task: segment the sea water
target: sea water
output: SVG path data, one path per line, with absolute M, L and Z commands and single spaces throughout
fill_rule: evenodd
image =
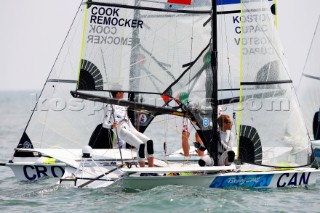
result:
M 320 176 L 317 181 L 317 184 L 309 187 L 278 189 L 271 189 L 257 190 L 247 189 L 237 190 L 213 189 L 197 187 L 175 186 L 164 186 L 158 187 L 148 190 L 125 190 L 121 188 L 79 189 L 62 187 L 56 184 L 57 180 L 53 179 L 46 179 L 34 182 L 25 182 L 17 181 L 12 171 L 6 167 L 0 167 L 0 212 L 108 212 L 112 213 L 119 212 L 173 212 L 177 213 L 188 212 L 320 212 L 319 204 L 320 188 Z M 36 92 L 31 91 L 0 92 L 0 163 L 7 162 L 12 156 L 14 150 L 22 134 L 31 113 Z M 155 138 L 156 147 L 158 154 L 163 151 L 159 151 L 165 139 L 169 141 L 172 135 L 168 134 L 159 136 L 159 133 Z M 176 142 L 176 146 L 181 146 L 181 140 Z

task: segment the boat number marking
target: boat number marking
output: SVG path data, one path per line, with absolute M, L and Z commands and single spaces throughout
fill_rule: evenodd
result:
M 49 167 L 43 166 L 38 165 L 40 166 L 34 165 L 36 166 L 30 165 L 25 165 L 23 168 L 23 172 L 26 179 L 31 180 L 35 180 L 39 178 L 48 176 L 51 177 L 62 177 L 65 171 L 63 167 L 59 166 L 53 166 Z
M 277 183 L 277 187 L 295 186 L 306 185 L 308 185 L 309 179 L 311 173 L 310 172 L 306 173 L 302 172 L 304 173 L 298 174 L 300 173 L 285 173 L 281 175 L 278 179 Z

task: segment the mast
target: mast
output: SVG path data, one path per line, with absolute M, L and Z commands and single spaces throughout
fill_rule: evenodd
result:
M 217 7 L 216 0 L 212 0 L 212 15 L 211 13 L 212 19 L 212 44 L 211 48 L 212 52 L 211 56 L 212 80 L 212 95 L 210 103 L 211 103 L 212 111 L 212 139 L 209 151 L 210 155 L 214 160 L 214 165 L 217 166 L 218 164 L 218 141 L 219 139 L 217 130 L 218 130 L 217 122 L 218 108 L 218 72 L 217 73 L 218 67 L 218 62 L 217 58 L 218 53 L 217 38 Z

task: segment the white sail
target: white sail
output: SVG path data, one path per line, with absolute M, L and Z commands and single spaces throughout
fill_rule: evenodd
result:
M 254 141 L 253 149 L 261 149 L 259 156 L 252 156 L 251 160 L 256 163 L 267 164 L 265 165 L 276 166 L 286 162 L 289 165 L 304 165 L 308 164 L 308 154 L 310 154 L 310 146 L 304 124 L 289 74 L 286 61 L 282 54 L 282 49 L 277 31 L 275 27 L 273 17 L 266 1 L 250 0 L 244 0 L 242 4 L 242 29 L 241 46 L 242 52 L 241 81 L 241 99 L 242 103 L 240 113 L 240 154 L 242 148 L 246 147 L 249 138 Z M 275 154 L 282 148 L 285 152 L 280 155 Z M 249 155 L 243 154 L 242 158 L 249 159 Z
M 169 12 L 164 10 L 169 4 L 164 1 L 108 1 L 108 4 L 94 5 L 87 8 L 86 19 L 86 29 L 84 33 L 84 42 L 82 59 L 95 66 L 100 74 L 94 76 L 96 82 L 102 81 L 101 87 L 86 88 L 80 84 L 78 90 L 113 90 L 116 84 L 120 90 L 134 92 L 162 93 L 186 70 L 181 66 L 194 60 L 199 54 L 208 44 L 210 40 L 210 25 L 204 28 L 203 25 L 209 18 L 210 2 L 203 2 L 205 6 L 197 7 L 196 3 L 186 8 L 191 11 L 199 9 L 200 13 L 177 13 Z M 83 68 L 80 72 L 80 83 L 87 80 L 81 72 L 87 72 Z M 135 6 L 145 7 L 145 10 L 139 10 Z M 116 6 L 124 4 L 128 7 Z

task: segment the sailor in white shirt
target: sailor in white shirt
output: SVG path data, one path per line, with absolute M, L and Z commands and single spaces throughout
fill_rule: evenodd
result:
M 116 105 L 112 105 L 108 104 L 105 109 L 106 113 L 105 119 L 103 123 L 103 127 L 109 129 L 113 128 L 113 131 L 116 131 L 116 138 L 117 146 L 124 149 L 124 141 L 129 144 L 137 148 L 138 151 L 137 156 L 140 167 L 145 167 L 145 145 L 146 147 L 146 155 L 148 162 L 149 167 L 154 167 L 154 158 L 153 156 L 154 152 L 153 145 L 153 141 L 149 138 L 135 129 L 127 115 L 127 107 Z M 123 99 L 124 93 L 119 91 L 112 92 L 113 98 L 118 99 Z
M 105 118 L 103 123 L 103 127 L 108 129 L 112 129 L 113 127 L 113 123 L 115 123 L 115 120 L 118 124 L 122 119 L 128 119 L 126 118 L 127 114 L 127 109 L 128 108 L 117 105 L 114 105 L 109 104 L 104 107 L 105 112 Z M 118 138 L 115 139 L 114 148 L 121 148 L 125 149 L 126 148 L 126 144 L 125 141 L 118 137 Z
M 219 116 L 218 120 L 221 143 L 218 146 L 218 151 L 219 161 L 218 165 L 221 166 L 229 166 L 234 161 L 235 155 L 234 151 L 232 149 L 235 139 L 233 132 L 231 132 L 232 124 L 233 124 L 232 120 L 229 115 L 223 114 Z

